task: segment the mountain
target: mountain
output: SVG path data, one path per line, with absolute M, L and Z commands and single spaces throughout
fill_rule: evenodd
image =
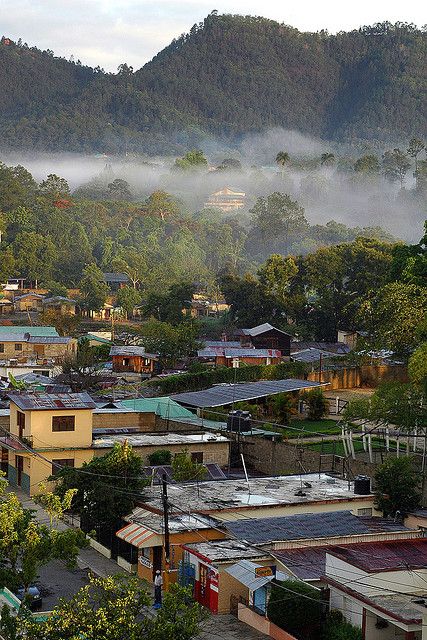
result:
M 55 57 L 51 51 L 41 51 L 3 38 L 0 43 L 0 132 L 3 147 L 27 149 L 119 152 L 126 149 L 154 153 L 179 152 L 197 144 L 206 136 L 214 135 L 232 142 L 244 133 L 279 126 L 332 140 L 393 142 L 413 136 L 425 136 L 427 132 L 427 78 L 425 62 L 427 58 L 427 32 L 410 25 L 384 23 L 333 36 L 325 32 L 306 33 L 264 18 L 213 14 L 176 40 L 135 73 L 124 64 L 118 74 L 110 74 Z

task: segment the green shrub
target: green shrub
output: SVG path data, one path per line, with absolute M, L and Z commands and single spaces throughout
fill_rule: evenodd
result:
M 320 625 L 323 608 L 320 591 L 317 590 L 303 582 L 296 580 L 294 581 L 286 581 L 280 584 L 273 584 L 267 610 L 268 619 L 275 624 L 300 640 L 318 640 L 320 633 Z
M 341 612 L 337 610 L 332 610 L 327 617 L 326 623 L 323 628 L 322 640 L 363 640 L 363 635 L 361 630 L 345 620 Z
M 318 420 L 328 413 L 329 409 L 329 402 L 320 388 L 319 388 L 304 392 L 306 393 L 302 394 L 302 398 L 308 406 L 308 418 L 311 420 Z
M 151 466 L 164 465 L 170 465 L 172 461 L 172 454 L 170 450 L 159 449 L 148 456 L 149 462 Z

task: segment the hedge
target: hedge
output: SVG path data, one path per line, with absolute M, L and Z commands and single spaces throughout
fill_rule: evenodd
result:
M 210 369 L 197 373 L 187 373 L 174 375 L 158 380 L 153 380 L 148 384 L 158 387 L 163 395 L 188 391 L 194 391 L 206 389 L 216 384 L 222 383 L 245 382 L 263 380 L 277 380 L 289 378 L 303 378 L 308 370 L 306 364 L 299 362 L 287 362 L 273 365 L 264 365 L 246 366 L 234 369 L 235 368 L 219 367 Z

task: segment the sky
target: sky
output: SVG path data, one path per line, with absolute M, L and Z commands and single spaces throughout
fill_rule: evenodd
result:
M 172 39 L 189 30 L 193 24 L 202 21 L 214 8 L 221 13 L 231 13 L 259 15 L 285 23 L 304 31 L 315 31 L 326 29 L 332 33 L 386 20 L 412 22 L 421 27 L 427 20 L 424 2 L 420 0 L 409 0 L 405 3 L 395 0 L 362 0 L 344 3 L 340 0 L 299 0 L 292 2 L 285 0 L 265 0 L 261 3 L 257 0 L 0 0 L 1 34 L 16 40 L 20 37 L 31 46 L 53 50 L 55 54 L 68 58 L 72 55 L 83 63 L 92 66 L 100 66 L 107 71 L 116 71 L 118 65 L 125 62 L 137 69 L 168 45 Z

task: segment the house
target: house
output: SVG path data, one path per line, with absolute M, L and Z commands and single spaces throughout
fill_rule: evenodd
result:
M 112 346 L 110 352 L 112 359 L 113 372 L 120 373 L 130 373 L 143 374 L 149 376 L 153 375 L 156 369 L 156 365 L 159 359 L 159 355 L 146 353 L 144 347 L 131 345 L 129 346 Z
M 7 291 L 12 291 L 23 290 L 25 287 L 26 278 L 10 278 L 8 279 L 7 279 L 6 283 L 2 284 L 4 290 Z
M 10 373 L 14 376 L 31 372 L 50 377 L 60 374 L 62 370 L 61 364 L 65 356 L 75 353 L 77 343 L 73 338 L 55 335 L 34 335 L 34 329 L 44 329 L 36 327 L 30 332 L 19 333 L 14 331 L 10 333 L 0 331 L 0 376 L 7 379 Z M 7 327 L 7 329 L 17 329 L 17 327 Z M 26 329 L 26 326 L 19 329 Z
M 7 315 L 13 313 L 14 307 L 13 302 L 7 298 L 3 297 L 4 298 L 0 298 L 0 315 Z
M 225 187 L 211 194 L 208 199 L 204 204 L 204 208 L 217 208 L 224 212 L 233 211 L 244 208 L 246 195 L 245 192 L 232 190 L 228 187 Z
M 235 335 L 240 341 L 242 347 L 249 347 L 261 349 L 275 349 L 280 351 L 282 356 L 286 358 L 290 356 L 291 335 L 275 327 L 268 323 L 265 323 L 249 329 L 241 329 L 237 331 Z
M 19 296 L 14 296 L 14 307 L 16 312 L 40 312 L 43 308 L 43 304 L 44 296 L 34 292 L 30 292 Z
M 163 570 L 165 566 L 164 543 L 164 524 L 163 517 L 137 506 L 130 515 L 125 518 L 127 524 L 115 533 L 120 540 L 119 551 L 119 556 L 124 556 L 131 565 L 137 565 L 137 576 L 152 583 L 156 570 Z M 178 582 L 178 575 L 183 553 L 182 544 L 196 542 L 201 538 L 207 540 L 214 540 L 223 539 L 226 534 L 217 527 L 216 521 L 211 518 L 183 513 L 174 515 L 169 520 L 170 540 L 170 559 L 168 577 L 170 582 Z
M 364 495 L 356 494 L 350 482 L 321 473 L 317 474 L 293 475 L 256 478 L 250 478 L 248 484 L 240 479 L 230 479 L 211 482 L 196 483 L 192 482 L 181 485 L 169 485 L 168 490 L 170 502 L 173 506 L 171 513 L 185 511 L 191 508 L 192 512 L 211 516 L 222 522 L 230 522 L 245 518 L 273 518 L 298 514 L 349 511 L 357 515 L 363 509 L 363 514 L 379 515 L 374 506 L 375 496 L 371 494 Z M 144 508 L 159 513 L 163 512 L 157 489 L 148 488 L 144 490 L 145 495 Z
M 83 338 L 89 340 L 89 346 L 101 346 L 106 344 L 111 345 L 112 343 L 112 331 L 93 331 L 88 333 Z
M 93 457 L 92 444 L 92 414 L 95 404 L 87 393 L 67 393 L 55 394 L 14 392 L 9 394 L 10 404 L 10 432 L 8 436 L 0 438 L 3 456 L 7 451 L 8 461 L 8 480 L 12 485 L 20 487 L 29 495 L 37 493 L 39 483 L 45 480 L 63 466 L 79 467 Z M 40 454 L 35 456 L 34 451 Z
M 230 602 L 233 597 L 237 599 L 247 593 L 247 585 L 242 585 L 229 574 L 228 570 L 242 560 L 248 561 L 260 567 L 273 566 L 275 561 L 269 553 L 252 546 L 244 542 L 226 539 L 213 542 L 205 541 L 183 545 L 183 554 L 179 574 L 179 581 L 182 586 L 192 586 L 194 599 L 213 613 L 230 613 Z M 255 579 L 255 570 L 251 577 Z
M 49 298 L 45 298 L 42 302 L 43 308 L 48 309 L 53 309 L 64 315 L 76 315 L 76 308 L 77 304 L 75 300 L 62 296 L 53 296 Z
M 94 457 L 105 455 L 118 443 L 128 442 L 143 459 L 146 466 L 150 454 L 161 449 L 169 451 L 174 454 L 187 450 L 194 460 L 201 463 L 216 463 L 224 467 L 228 464 L 229 442 L 227 438 L 209 433 L 174 433 L 152 434 L 140 433 L 138 428 L 127 427 L 117 428 L 118 434 L 106 427 L 107 433 L 99 433 L 99 429 L 94 428 L 94 411 L 99 408 L 87 393 L 10 392 L 9 397 L 10 402 L 9 421 L 9 434 L 0 438 L 0 444 L 3 466 L 7 465 L 9 482 L 13 485 L 18 486 L 31 495 L 38 492 L 38 484 L 45 480 L 63 466 L 79 467 Z M 125 413 L 121 407 L 121 413 Z
M 124 273 L 107 272 L 103 274 L 104 280 L 109 287 L 111 291 L 116 291 L 122 288 L 127 285 L 130 281 L 128 276 Z
M 183 313 L 188 314 L 188 310 L 192 318 L 216 317 L 228 311 L 230 307 L 223 299 L 213 301 L 203 294 L 194 294 L 192 298 L 190 310 L 184 308 Z
M 326 558 L 325 579 L 330 591 L 330 608 L 339 610 L 348 621 L 360 629 L 364 640 L 376 640 L 380 637 L 418 640 L 425 636 L 426 611 L 425 604 L 427 596 L 427 540 L 423 538 L 385 542 L 357 544 L 328 550 Z
M 344 330 L 338 330 L 337 341 L 346 344 L 350 350 L 354 350 L 356 348 L 359 338 L 367 338 L 369 334 L 365 331 L 360 331 L 352 330 L 348 331 Z
M 199 359 L 203 362 L 211 364 L 215 366 L 225 366 L 234 368 L 238 368 L 241 364 L 248 365 L 265 365 L 276 364 L 281 361 L 281 351 L 273 349 L 242 348 L 239 342 L 237 347 L 217 346 L 206 346 L 197 353 Z M 228 343 L 222 343 L 225 345 Z

